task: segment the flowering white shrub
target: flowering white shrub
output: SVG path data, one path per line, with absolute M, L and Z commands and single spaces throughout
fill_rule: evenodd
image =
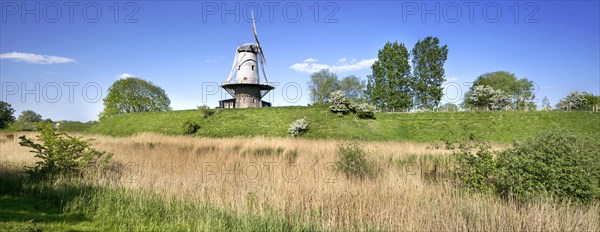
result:
M 293 137 L 297 137 L 301 135 L 307 131 L 308 129 L 308 123 L 305 118 L 303 118 L 295 121 L 288 129 L 288 133 Z
M 374 107 L 370 105 L 365 103 L 360 103 L 362 104 L 359 104 L 354 107 L 356 114 L 357 117 L 360 118 L 364 119 L 369 118 L 374 118 L 374 111 L 375 111 Z
M 344 114 L 348 113 L 351 109 L 350 107 L 351 103 L 343 92 L 338 90 L 339 91 L 332 92 L 329 97 L 329 101 L 331 104 L 329 107 L 330 110 L 335 113 L 340 113 Z
M 474 105 L 478 106 L 485 107 L 490 110 L 501 110 L 510 104 L 510 97 L 505 92 L 500 89 L 496 90 L 489 86 L 483 85 L 478 85 L 473 88 L 472 93 L 469 99 Z

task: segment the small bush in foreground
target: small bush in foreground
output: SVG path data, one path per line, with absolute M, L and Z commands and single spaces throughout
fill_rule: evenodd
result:
M 378 173 L 378 169 L 376 168 L 375 164 L 368 160 L 366 152 L 360 148 L 357 144 L 353 143 L 354 144 L 342 144 L 338 146 L 338 161 L 336 161 L 335 166 L 337 171 L 342 173 L 348 178 L 354 178 L 361 179 L 367 178 L 374 179 Z
M 92 148 L 89 140 L 83 140 L 78 137 L 72 137 L 64 133 L 59 133 L 53 128 L 51 124 L 39 124 L 40 134 L 36 137 L 43 142 L 42 144 L 36 143 L 25 136 L 21 135 L 19 145 L 31 148 L 31 152 L 35 154 L 35 157 L 41 159 L 34 167 L 27 167 L 27 171 L 32 177 L 49 178 L 51 182 L 58 176 L 62 176 L 69 177 L 78 174 L 83 174 L 83 170 L 98 166 L 101 168 L 105 168 L 112 154 L 98 151 Z
M 595 199 L 600 199 L 600 143 L 596 140 L 582 136 L 578 136 L 566 130 L 543 131 L 539 136 L 529 139 L 522 143 L 515 143 L 512 148 L 502 152 L 498 156 L 498 163 L 499 169 L 497 177 L 497 186 L 500 193 L 505 196 L 513 196 L 519 199 L 529 198 L 533 196 L 546 193 L 560 199 L 569 198 L 576 201 L 590 202 Z
M 456 159 L 455 173 L 465 187 L 471 190 L 476 190 L 484 192 L 495 192 L 502 196 L 519 200 L 525 200 L 545 196 L 555 197 L 560 200 L 565 200 L 588 203 L 600 198 L 600 170 L 599 166 L 600 154 L 600 142 L 591 138 L 583 136 L 578 136 L 566 130 L 559 129 L 544 132 L 521 143 L 516 143 L 509 149 L 497 152 L 492 152 L 489 146 L 476 143 L 472 145 L 462 145 L 453 153 Z
M 305 133 L 308 129 L 308 123 L 305 118 L 303 118 L 295 121 L 288 129 L 288 134 L 289 134 L 293 137 L 297 137 Z
M 182 133 L 186 135 L 195 134 L 201 127 L 199 123 L 195 121 L 191 120 L 186 120 L 182 125 Z

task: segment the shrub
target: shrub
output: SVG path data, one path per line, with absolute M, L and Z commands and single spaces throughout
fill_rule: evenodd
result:
M 207 118 L 211 116 L 215 113 L 215 109 L 209 109 L 211 108 L 205 105 L 202 105 L 197 107 L 199 112 L 200 112 L 201 117 L 206 118 Z
M 495 192 L 502 196 L 519 200 L 525 200 L 547 195 L 562 200 L 569 199 L 576 202 L 591 202 L 600 198 L 600 168 L 598 168 L 600 157 L 600 142 L 591 138 L 578 136 L 564 129 L 559 129 L 544 132 L 521 143 L 516 143 L 509 149 L 497 152 L 492 152 L 489 146 L 481 143 L 463 144 L 453 153 L 456 161 L 454 172 L 466 188 L 485 192 Z
M 26 167 L 29 174 L 34 177 L 46 179 L 49 178 L 51 182 L 58 176 L 70 177 L 78 174 L 82 175 L 84 170 L 94 167 L 105 168 L 112 154 L 98 151 L 92 148 L 89 140 L 83 140 L 78 137 L 72 137 L 64 133 L 57 133 L 51 124 L 40 124 L 38 126 L 41 134 L 36 137 L 44 143 L 41 144 L 35 143 L 24 135 L 20 137 L 19 145 L 31 148 L 31 152 L 35 154 L 35 157 L 41 159 L 34 167 Z
M 295 121 L 288 129 L 288 133 L 293 137 L 297 137 L 305 133 L 308 129 L 308 123 L 305 118 L 303 118 Z
M 460 179 L 463 186 L 468 189 L 471 190 L 486 192 L 495 192 L 494 178 L 497 168 L 493 153 L 488 145 L 483 143 L 462 143 L 453 153 L 457 166 L 453 169 L 453 173 Z
M 339 91 L 332 92 L 329 97 L 329 101 L 331 104 L 329 107 L 330 111 L 334 112 L 335 113 L 340 113 L 345 114 L 351 111 L 351 103 L 343 92 L 338 90 Z
M 357 117 L 363 119 L 373 119 L 374 117 L 374 111 L 375 111 L 374 107 L 365 103 L 363 103 L 356 105 L 354 108 Z
M 191 120 L 186 120 L 182 125 L 182 133 L 186 135 L 195 134 L 201 127 L 199 123 L 195 121 Z
M 350 112 L 354 112 L 358 118 L 364 119 L 369 118 L 374 118 L 374 111 L 375 111 L 374 107 L 369 105 L 365 103 L 358 104 L 348 99 L 344 92 L 337 90 L 339 91 L 332 92 L 329 97 L 329 101 L 331 105 L 329 107 L 330 111 L 337 114 L 341 117 L 346 114 Z
M 576 201 L 589 202 L 600 197 L 600 143 L 592 138 L 577 136 L 571 132 L 559 129 L 543 132 L 537 137 L 531 138 L 522 143 L 515 143 L 512 148 L 502 152 L 498 155 L 498 164 L 500 168 L 498 175 L 497 186 L 500 194 L 507 196 L 512 196 L 518 199 L 526 199 L 541 194 L 548 194 L 561 199 L 569 198 Z
M 373 179 L 377 176 L 378 170 L 374 164 L 367 159 L 367 155 L 365 151 L 360 148 L 355 142 L 351 144 L 342 144 L 338 146 L 338 159 L 335 164 L 336 170 L 344 174 L 348 178 L 352 178 L 363 179 L 367 177 Z

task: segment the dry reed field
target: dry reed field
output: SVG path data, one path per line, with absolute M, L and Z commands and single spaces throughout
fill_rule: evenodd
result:
M 228 211 L 268 216 L 274 213 L 291 221 L 307 221 L 316 223 L 321 230 L 372 229 L 415 231 L 431 230 L 438 231 L 460 230 L 499 231 L 600 231 L 600 205 L 572 206 L 542 199 L 524 204 L 501 199 L 492 195 L 467 193 L 457 188 L 448 179 L 428 177 L 445 168 L 431 160 L 443 160 L 450 155 L 446 150 L 430 149 L 431 145 L 406 142 L 357 142 L 381 171 L 377 178 L 360 180 L 347 178 L 333 169 L 339 145 L 347 142 L 335 140 L 314 140 L 264 137 L 219 139 L 149 134 L 141 134 L 136 136 L 126 137 L 83 136 L 94 139 L 94 147 L 114 154 L 112 161 L 123 169 L 122 173 L 102 177 L 105 182 L 131 188 L 147 189 L 173 196 L 186 201 L 211 204 Z M 9 139 L 3 134 L 0 139 L 1 152 L 0 162 L 13 165 L 31 164 L 35 162 L 33 155 L 18 145 L 17 134 L 14 139 Z

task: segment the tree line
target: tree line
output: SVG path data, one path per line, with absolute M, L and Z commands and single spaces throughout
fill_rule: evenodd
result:
M 365 87 L 365 81 L 361 80 L 357 77 L 353 75 L 339 79 L 336 74 L 325 69 L 311 75 L 310 80 L 308 84 L 310 92 L 310 100 L 314 105 L 318 105 L 330 102 L 330 94 L 336 91 L 342 91 L 350 101 L 363 101 L 363 91 Z
M 339 80 L 336 74 L 326 70 L 322 70 L 312 75 L 308 83 L 311 103 L 316 104 L 329 103 L 328 96 L 335 91 L 341 90 L 352 100 L 360 102 L 366 102 L 374 106 L 380 111 L 399 111 L 443 109 L 447 111 L 456 111 L 460 108 L 467 110 L 536 110 L 538 106 L 535 100 L 535 84 L 525 77 L 519 78 L 513 73 L 506 71 L 500 71 L 485 73 L 477 77 L 470 88 L 464 95 L 463 102 L 459 105 L 448 103 L 440 106 L 443 95 L 443 84 L 446 80 L 445 75 L 444 65 L 448 57 L 448 45 L 441 45 L 439 38 L 430 36 L 418 41 L 410 52 L 403 43 L 393 42 L 387 42 L 382 49 L 378 51 L 378 59 L 371 67 L 372 74 L 367 76 L 367 83 L 354 76 L 349 76 Z M 557 103 L 555 110 L 600 110 L 600 97 L 586 92 L 573 91 Z M 542 102 L 542 110 L 553 110 L 546 96 Z
M 324 69 L 312 75 L 309 84 L 312 104 L 318 104 L 327 103 L 327 95 L 337 90 L 343 90 L 349 98 L 368 102 L 381 110 L 409 109 L 414 107 L 420 109 L 430 109 L 438 106 L 441 100 L 443 91 L 442 83 L 445 81 L 444 64 L 447 59 L 448 51 L 447 45 L 441 45 L 438 37 L 427 37 L 417 42 L 410 53 L 403 43 L 389 42 L 378 52 L 378 59 L 372 66 L 372 74 L 368 76 L 366 85 L 354 76 L 347 77 L 338 82 L 335 74 Z

